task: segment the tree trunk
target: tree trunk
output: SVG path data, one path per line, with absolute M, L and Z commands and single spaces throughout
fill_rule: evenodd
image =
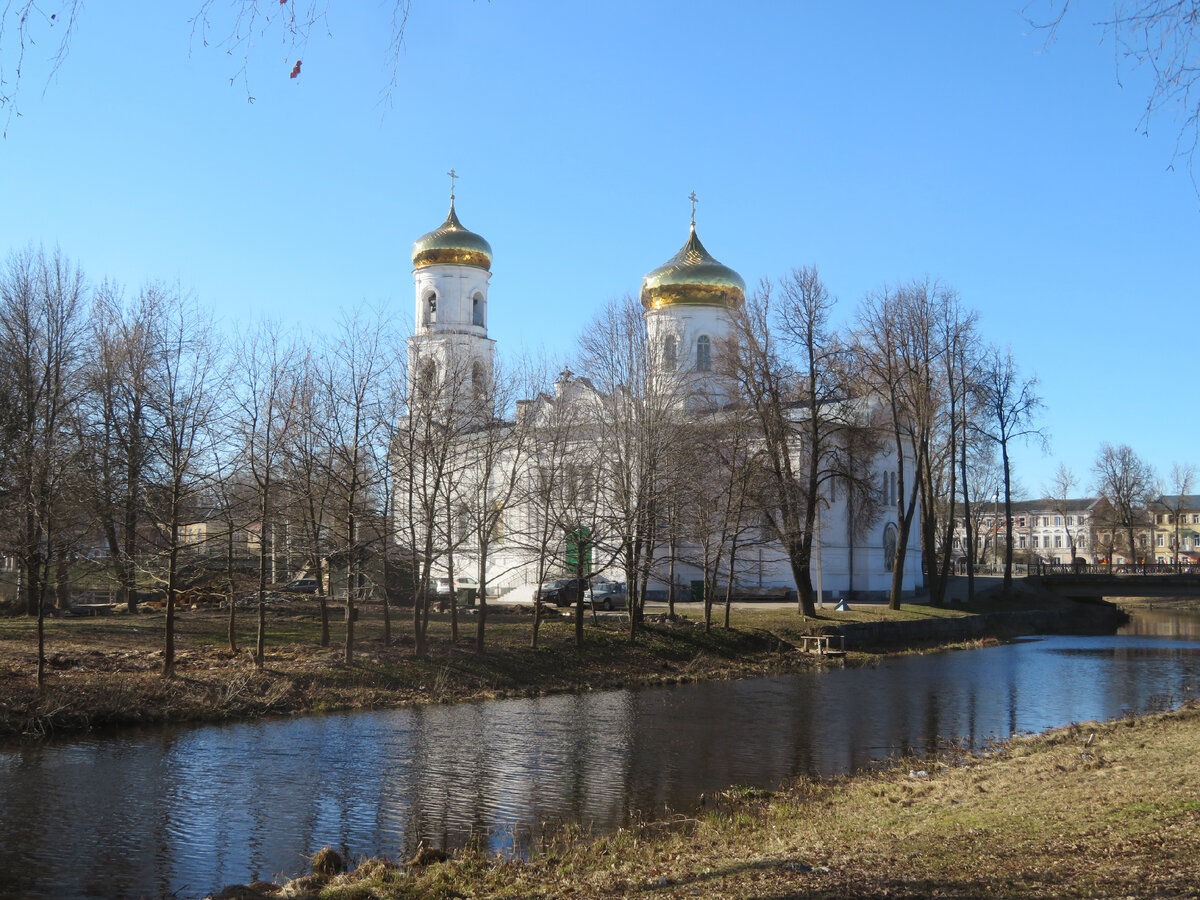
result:
M 478 577 L 479 587 L 476 599 L 477 607 L 476 652 L 481 655 L 485 652 L 485 636 L 487 613 L 488 615 L 486 569 L 488 556 L 487 547 L 485 546 L 480 548 Z
M 257 596 L 257 634 L 255 656 L 256 669 L 262 671 L 265 661 L 265 600 L 268 581 L 268 570 L 269 558 L 267 549 L 268 533 L 268 528 L 266 520 L 266 489 L 264 488 L 262 505 L 260 509 L 259 566 Z
M 1013 547 L 1012 511 L 1011 506 L 1011 477 L 1009 456 L 1007 450 L 1007 442 L 1003 441 L 1001 445 L 1005 501 L 1005 564 L 1003 580 L 1002 595 L 1006 601 L 1011 599 L 1012 587 Z
M 172 535 L 168 558 L 167 598 L 164 643 L 164 655 L 162 673 L 163 678 L 173 678 L 175 669 L 175 642 L 174 625 L 175 603 L 177 588 L 178 548 L 178 526 L 173 522 L 171 526 Z
M 236 626 L 236 584 L 234 564 L 234 536 L 233 528 L 229 527 L 227 535 L 227 577 L 229 609 L 227 631 L 229 649 L 232 652 L 237 653 Z

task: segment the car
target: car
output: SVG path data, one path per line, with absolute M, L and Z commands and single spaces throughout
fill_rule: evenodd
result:
M 574 603 L 582 591 L 585 597 L 589 588 L 587 579 L 568 578 L 555 580 L 540 586 L 537 592 L 537 600 L 541 602 L 550 602 L 559 607 L 566 607 Z
M 316 578 L 299 578 L 291 581 L 278 590 L 288 593 L 295 593 L 314 594 L 318 592 L 318 582 Z
M 590 597 L 593 607 L 598 607 L 605 610 L 618 609 L 624 609 L 627 604 L 627 597 L 625 584 L 617 582 L 605 582 L 603 583 L 594 583 L 591 588 Z
M 478 591 L 479 587 L 479 582 L 475 579 L 468 576 L 456 575 L 454 580 L 456 591 L 471 590 Z M 449 594 L 450 581 L 449 577 L 440 577 L 436 579 L 436 591 L 440 594 Z

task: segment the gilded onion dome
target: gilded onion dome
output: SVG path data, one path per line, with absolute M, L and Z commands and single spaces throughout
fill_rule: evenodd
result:
M 737 272 L 719 262 L 706 251 L 698 238 L 693 224 L 688 240 L 676 255 L 643 277 L 640 299 L 647 309 L 656 309 L 672 305 L 690 305 L 735 307 L 745 302 L 745 283 Z
M 492 252 L 489 243 L 481 236 L 465 228 L 457 218 L 452 197 L 449 213 L 444 223 L 438 228 L 420 237 L 413 245 L 412 260 L 414 268 L 440 264 L 449 264 L 471 266 L 490 271 Z

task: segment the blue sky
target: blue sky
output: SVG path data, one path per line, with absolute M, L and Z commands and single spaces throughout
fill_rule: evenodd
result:
M 804 264 L 817 264 L 847 320 L 865 292 L 925 274 L 946 281 L 980 314 L 984 333 L 1040 379 L 1051 450 L 1019 450 L 1017 476 L 1037 496 L 1061 460 L 1086 483 L 1100 442 L 1129 443 L 1165 477 L 1174 461 L 1198 461 L 1193 362 L 1200 283 L 1200 202 L 1183 164 L 1169 170 L 1179 125 L 1168 112 L 1139 129 L 1149 76 L 1119 67 L 1097 19 L 1106 6 L 1075 7 L 1051 46 L 1007 3 L 691 3 L 414 0 L 390 102 L 380 101 L 389 81 L 390 4 L 335 4 L 300 54 L 274 30 L 255 37 L 244 82 L 237 76 L 244 58 L 193 36 L 194 3 L 87 4 L 80 15 L 69 56 L 47 87 L 51 32 L 28 53 L 15 117 L 0 144 L 0 251 L 57 244 L 96 281 L 109 277 L 133 290 L 150 280 L 177 283 L 230 324 L 268 315 L 312 334 L 332 327 L 340 309 L 367 301 L 412 318 L 411 242 L 445 218 L 450 167 L 459 173 L 457 209 L 464 224 L 487 238 L 494 249 L 489 325 L 501 353 L 566 354 L 601 304 L 638 289 L 641 276 L 673 255 L 686 239 L 692 189 L 699 195 L 698 231 L 708 250 L 752 284 Z M 12 75 L 11 31 L 2 45 L 5 78 Z M 232 27 L 218 1 L 212 16 L 217 29 Z M 287 77 L 297 56 L 304 58 L 300 78 Z

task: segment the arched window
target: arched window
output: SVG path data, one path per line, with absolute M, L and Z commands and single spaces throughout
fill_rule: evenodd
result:
M 888 523 L 885 527 L 883 535 L 883 545 L 885 569 L 890 572 L 894 570 L 897 552 L 898 540 L 898 530 L 895 523 Z
M 472 305 L 472 324 L 475 326 L 484 326 L 484 302 L 481 294 L 478 293 L 474 295 Z
M 712 366 L 710 337 L 702 335 L 697 339 L 696 346 L 696 370 L 702 372 L 707 372 L 711 371 Z
M 677 343 L 676 339 L 673 335 L 669 335 L 664 339 L 663 352 L 663 367 L 665 372 L 675 372 L 677 365 Z
M 424 324 L 429 325 L 436 324 L 437 318 L 437 299 L 436 294 L 431 293 L 425 297 Z

